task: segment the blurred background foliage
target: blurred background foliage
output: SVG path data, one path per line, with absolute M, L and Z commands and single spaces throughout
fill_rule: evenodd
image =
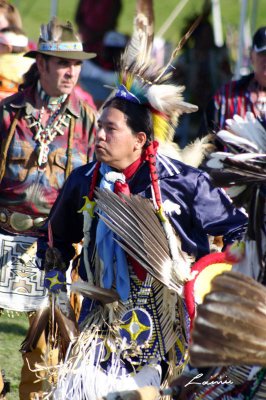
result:
M 39 35 L 39 28 L 41 23 L 47 23 L 50 17 L 52 0 L 13 0 L 13 4 L 17 6 L 22 15 L 25 31 L 32 40 L 37 40 Z M 177 17 L 165 34 L 164 39 L 176 44 L 180 38 L 180 33 L 184 25 L 186 18 L 190 17 L 195 13 L 201 11 L 204 0 L 189 0 L 186 5 Z M 220 0 L 223 28 L 225 35 L 231 29 L 237 30 L 239 25 L 240 17 L 240 12 L 242 0 Z M 179 2 L 178 0 L 154 0 L 155 27 L 155 31 L 158 32 L 162 25 L 171 14 Z M 131 32 L 135 6 L 135 0 L 123 0 L 123 9 L 119 19 L 118 30 L 124 33 L 130 34 Z M 60 18 L 64 20 L 68 19 L 74 21 L 75 12 L 78 4 L 78 0 L 57 0 L 57 13 Z M 266 18 L 266 4 L 265 0 L 258 0 L 256 24 L 255 28 L 265 24 Z M 248 14 L 251 18 L 252 10 L 252 5 L 255 0 L 250 0 L 248 6 Z

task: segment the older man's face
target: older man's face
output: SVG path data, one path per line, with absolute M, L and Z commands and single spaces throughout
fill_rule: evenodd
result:
M 64 94 L 70 94 L 77 82 L 79 77 L 82 62 L 78 60 L 67 59 L 51 56 L 47 60 L 39 54 L 36 59 L 37 64 L 40 74 L 40 81 L 43 88 L 48 95 L 51 96 L 57 97 Z

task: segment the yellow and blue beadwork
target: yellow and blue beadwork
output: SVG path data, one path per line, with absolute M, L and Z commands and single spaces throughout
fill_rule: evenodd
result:
M 140 308 L 134 308 L 129 310 L 123 315 L 121 319 L 121 323 L 119 331 L 121 337 L 126 339 L 127 343 L 136 342 L 134 343 L 140 346 L 149 341 L 152 335 L 153 325 L 151 317 L 148 312 L 144 309 Z

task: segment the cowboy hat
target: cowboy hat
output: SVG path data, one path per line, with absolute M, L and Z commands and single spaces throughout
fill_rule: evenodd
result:
M 81 60 L 85 60 L 96 57 L 96 53 L 88 53 L 83 51 L 83 47 L 82 43 L 79 38 L 75 33 L 71 22 L 67 21 L 66 24 L 63 24 L 58 21 L 56 17 L 53 17 L 51 21 L 46 25 L 45 24 L 41 25 L 41 31 L 38 43 L 38 47 L 37 50 L 33 50 L 25 53 L 25 57 L 35 58 L 37 53 L 68 59 Z

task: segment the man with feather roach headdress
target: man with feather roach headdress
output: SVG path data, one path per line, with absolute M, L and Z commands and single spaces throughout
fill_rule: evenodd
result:
M 223 235 L 225 245 L 242 236 L 247 216 L 234 207 L 221 190 L 213 188 L 207 175 L 201 171 L 164 155 L 163 151 L 171 144 L 173 128 L 180 114 L 194 111 L 198 108 L 182 100 L 182 88 L 172 81 L 171 62 L 162 70 L 158 70 L 150 58 L 152 39 L 152 1 L 138 1 L 134 32 L 131 41 L 122 58 L 118 78 L 118 84 L 112 96 L 104 105 L 98 121 L 95 149 L 96 161 L 75 170 L 68 179 L 50 214 L 49 225 L 53 234 L 54 246 L 60 251 L 66 267 L 74 254 L 72 244 L 83 240 L 83 250 L 79 272 L 82 281 L 72 285 L 72 290 L 83 293 L 84 299 L 80 320 L 81 333 L 58 372 L 57 386 L 52 391 L 53 399 L 85 399 L 94 400 L 113 391 L 136 388 L 151 385 L 157 388 L 174 373 L 180 373 L 185 363 L 188 338 L 188 322 L 182 298 L 183 284 L 192 278 L 190 267 L 192 262 L 209 252 L 208 235 Z M 38 255 L 43 259 L 47 246 L 47 240 L 39 240 Z

